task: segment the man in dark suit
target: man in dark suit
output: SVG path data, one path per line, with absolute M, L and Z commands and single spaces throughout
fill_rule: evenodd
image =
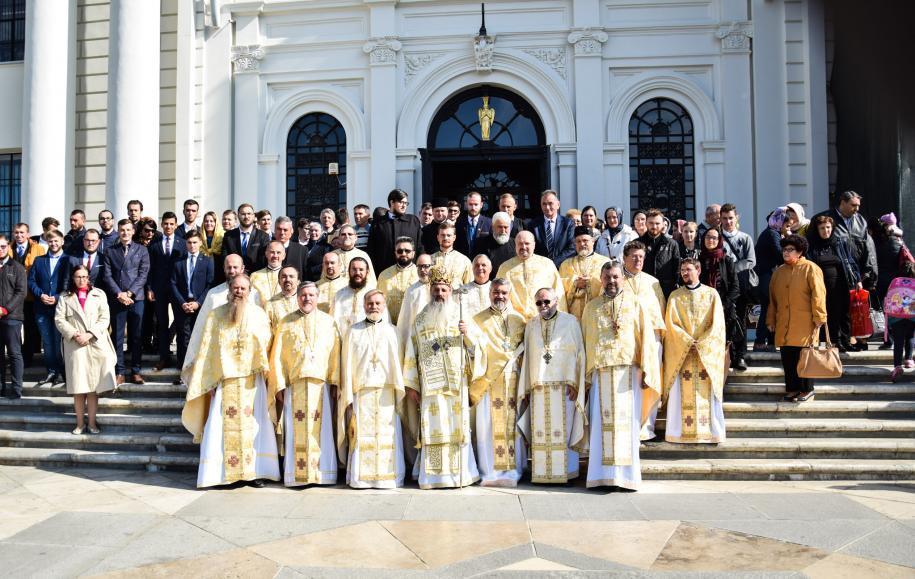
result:
M 47 372 L 46 378 L 38 382 L 38 386 L 48 383 L 51 387 L 64 381 L 64 369 L 61 351 L 61 336 L 55 325 L 54 317 L 58 298 L 65 289 L 69 275 L 69 258 L 63 252 L 64 236 L 56 229 L 45 232 L 45 239 L 48 244 L 48 253 L 36 258 L 29 273 L 28 282 L 29 289 L 35 297 L 35 317 L 41 338 Z
M 82 240 L 83 250 L 81 254 L 75 254 L 70 257 L 70 266 L 71 270 L 77 266 L 81 265 L 85 266 L 89 269 L 90 285 L 94 287 L 98 286 L 100 270 L 102 269 L 100 248 L 101 246 L 101 239 L 99 231 L 95 229 L 88 229 L 85 233 Z M 67 289 L 71 288 L 69 278 L 66 284 Z
M 147 298 L 155 312 L 157 341 L 159 360 L 155 367 L 157 372 L 173 364 L 170 351 L 172 333 L 169 324 L 169 307 L 171 303 L 171 292 L 170 279 L 175 263 L 183 258 L 186 252 L 184 239 L 177 235 L 177 217 L 174 212 L 166 211 L 160 220 L 161 236 L 150 243 L 147 248 L 149 253 L 149 272 L 147 284 Z
M 5 235 L 0 234 L 0 377 L 3 396 L 12 399 L 21 399 L 23 371 L 23 360 L 21 350 L 21 340 L 23 320 L 23 307 L 27 290 L 26 269 L 14 259 L 10 252 L 10 243 Z M 12 380 L 9 390 L 6 385 L 6 376 L 7 360 L 12 372 Z
M 481 252 L 476 247 L 477 240 L 490 234 L 492 224 L 491 219 L 481 214 L 483 203 L 481 193 L 473 191 L 468 194 L 465 204 L 466 214 L 461 216 L 456 223 L 456 239 L 454 247 L 458 252 L 462 253 L 471 259 Z
M 184 239 L 187 233 L 199 230 L 196 221 L 199 210 L 199 203 L 193 199 L 186 199 L 183 205 L 183 210 L 184 222 L 176 228 L 175 233 L 179 238 Z
M 511 218 L 506 212 L 498 212 L 493 215 L 492 222 L 492 228 L 490 234 L 480 238 L 476 245 L 478 253 L 486 255 L 492 264 L 491 279 L 495 277 L 497 271 L 503 263 L 516 256 L 515 244 L 511 237 Z
M 212 259 L 200 252 L 202 241 L 200 233 L 192 230 L 185 237 L 187 253 L 174 264 L 170 278 L 171 296 L 174 307 L 175 321 L 177 328 L 177 346 L 178 368 L 183 368 L 190 337 L 199 312 L 214 279 L 214 264 Z M 174 383 L 178 385 L 181 381 L 179 376 Z
M 283 267 L 294 267 L 299 274 L 299 280 L 305 280 L 304 274 L 309 252 L 307 247 L 296 242 L 292 241 L 293 229 L 293 222 L 288 216 L 278 216 L 274 223 L 274 240 L 283 244 L 285 251 L 285 257 L 283 263 Z
M 12 240 L 10 251 L 14 259 L 23 266 L 27 277 L 36 257 L 45 254 L 47 250 L 45 246 L 31 239 L 29 235 L 29 225 L 23 222 L 14 225 L 12 233 Z M 23 327 L 24 341 L 22 349 L 24 366 L 31 366 L 33 355 L 39 352 L 41 347 L 40 333 L 36 322 L 35 307 L 36 297 L 28 290 L 23 313 Z
M 421 241 L 421 224 L 415 215 L 406 213 L 409 203 L 407 193 L 400 189 L 394 189 L 388 194 L 389 213 L 372 225 L 369 236 L 368 251 L 372 261 L 374 270 L 378 272 L 383 271 L 395 263 L 394 250 L 395 241 L 401 237 L 409 237 L 414 240 L 414 245 L 417 256 L 424 251 Z
M 82 239 L 86 231 L 85 223 L 86 219 L 85 214 L 81 209 L 74 209 L 71 213 L 69 218 L 71 230 L 64 236 L 64 253 L 68 255 L 77 255 L 82 252 L 83 246 Z
M 102 276 L 104 288 L 109 297 L 112 325 L 114 329 L 114 341 L 117 357 L 117 384 L 123 384 L 130 369 L 130 380 L 136 384 L 145 383 L 140 373 L 142 354 L 142 339 L 141 330 L 144 308 L 144 289 L 147 282 L 150 266 L 148 250 L 143 245 L 133 242 L 134 224 L 128 219 L 123 219 L 118 222 L 119 243 L 108 249 L 103 255 L 103 267 Z M 129 338 L 129 347 L 131 358 L 131 366 L 129 370 L 125 365 L 124 354 L 125 328 Z
M 540 202 L 542 215 L 533 218 L 526 228 L 534 233 L 535 241 L 535 254 L 550 258 L 558 268 L 564 260 L 576 255 L 574 240 L 574 224 L 571 219 L 559 214 L 560 202 L 557 193 L 552 190 L 546 190 L 541 195 Z
M 448 199 L 443 197 L 433 198 L 432 205 L 432 221 L 422 227 L 421 234 L 421 240 L 424 251 L 431 255 L 440 250 L 437 238 L 439 225 L 448 219 Z
M 255 210 L 250 204 L 242 204 L 238 208 L 239 227 L 225 233 L 222 246 L 222 258 L 230 254 L 236 254 L 241 256 L 248 274 L 266 266 L 265 252 L 267 244 L 271 241 L 269 234 L 255 227 Z
M 517 201 L 515 197 L 512 193 L 504 193 L 499 196 L 498 206 L 499 204 L 498 210 L 507 214 L 511 222 L 510 236 L 514 238 L 518 232 L 525 230 L 525 224 L 523 220 L 515 216 L 515 212 L 517 208 Z

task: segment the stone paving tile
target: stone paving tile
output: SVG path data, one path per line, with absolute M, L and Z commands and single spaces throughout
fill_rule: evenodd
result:
M 913 575 L 913 569 L 872 560 L 849 556 L 841 553 L 834 553 L 803 570 L 805 575 L 812 579 L 860 579 L 864 577 L 879 577 L 883 579 L 911 579 Z
M 577 520 L 640 520 L 646 517 L 635 507 L 630 499 L 631 494 L 619 493 L 605 493 L 591 495 L 569 494 L 551 494 L 527 495 L 521 496 L 521 503 L 525 520 L 556 520 L 560 521 Z
M 738 495 L 741 500 L 771 519 L 810 520 L 817 521 L 827 519 L 884 519 L 882 515 L 842 495 L 833 493 L 801 494 L 764 494 L 749 493 Z
M 235 492 L 231 489 L 222 491 L 210 491 L 202 493 L 202 497 L 175 513 L 178 516 L 228 516 L 251 517 L 284 517 L 296 506 L 297 500 L 277 493 L 265 493 Z
M 686 494 L 664 495 L 640 495 L 637 493 L 626 495 L 645 520 L 694 520 L 698 519 L 715 520 L 756 519 L 765 518 L 763 514 L 746 503 L 739 496 L 732 494 Z
M 613 577 L 628 577 L 631 573 L 635 576 L 643 576 L 643 571 L 617 563 L 547 544 L 535 542 L 534 547 L 537 556 L 578 569 L 576 575 L 587 571 L 604 573 L 604 577 L 609 570 Z
M 55 514 L 51 512 L 43 512 L 24 515 L 12 516 L 4 516 L 0 517 L 0 541 L 6 539 L 47 519 Z
M 280 567 L 274 562 L 243 548 L 212 555 L 132 568 L 95 575 L 95 579 L 143 579 L 152 578 L 191 577 L 199 579 L 230 577 L 243 577 L 247 579 L 270 579 L 277 575 Z
M 433 569 L 482 555 L 530 543 L 530 535 L 527 525 L 521 522 L 416 521 L 388 521 L 380 524 L 424 563 Z
M 347 494 L 308 494 L 292 499 L 284 497 L 284 501 L 292 505 L 287 511 L 285 516 L 292 518 L 305 518 L 358 520 L 386 520 L 403 518 L 409 503 L 416 498 L 408 495 L 384 494 L 362 494 L 354 490 Z
M 233 550 L 234 545 L 216 536 L 177 518 L 168 518 L 139 534 L 129 543 L 91 569 L 91 573 L 100 573 L 178 560 L 221 551 Z
M 852 543 L 840 551 L 843 553 L 910 567 L 915 567 L 915 535 L 911 527 L 894 522 L 889 523 L 870 534 Z
M 133 539 L 164 520 L 162 517 L 146 514 L 77 513 L 73 512 L 61 512 L 12 536 L 10 542 L 52 545 L 66 545 L 76 547 L 122 547 Z
M 299 518 L 275 518 L 267 522 L 261 517 L 233 517 L 185 516 L 181 517 L 191 524 L 207 531 L 236 545 L 246 546 L 275 541 L 291 537 L 364 522 L 364 520 Z
M 538 557 L 533 557 L 500 568 L 499 571 L 522 571 L 526 572 L 537 571 L 575 571 L 575 568 L 552 561 Z
M 915 503 L 906 502 L 894 500 L 889 500 L 874 498 L 867 496 L 860 496 L 856 494 L 843 495 L 849 499 L 883 515 L 888 518 L 895 519 L 910 519 L 915 518 Z
M 10 543 L 4 541 L 0 546 L 0 568 L 5 578 L 32 577 L 75 577 L 84 573 L 101 559 L 116 551 L 109 547 L 93 547 L 87 546 L 77 547 L 65 545 Z
M 531 543 L 526 543 L 506 549 L 500 550 L 469 558 L 453 564 L 436 568 L 426 574 L 430 576 L 445 579 L 452 579 L 456 577 L 465 577 L 486 576 L 504 566 L 529 558 L 535 554 Z
M 754 535 L 817 548 L 829 551 L 834 551 L 882 527 L 887 523 L 883 520 L 855 519 L 835 520 L 831 519 L 815 520 L 757 520 L 709 521 L 690 521 L 704 526 Z
M 675 532 L 651 568 L 655 571 L 799 571 L 810 566 L 829 554 L 821 550 L 741 533 L 711 529 L 692 524 L 684 523 Z
M 525 520 L 518 497 L 508 495 L 496 496 L 451 496 L 447 494 L 435 492 L 414 496 L 403 514 L 403 518 L 409 520 L 492 521 L 520 521 Z
M 621 521 L 609 522 L 587 521 L 533 521 L 529 523 L 533 540 L 538 545 L 548 545 L 591 557 L 608 561 L 632 568 L 649 569 L 679 526 L 679 521 Z

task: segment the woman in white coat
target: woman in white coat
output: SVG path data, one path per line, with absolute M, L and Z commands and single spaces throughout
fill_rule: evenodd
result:
M 607 257 L 616 262 L 622 263 L 623 253 L 623 249 L 627 243 L 638 238 L 638 234 L 629 226 L 623 222 L 623 210 L 619 207 L 608 207 L 605 212 L 605 229 L 598 239 L 595 248 L 596 252 Z
M 62 337 L 62 348 L 67 379 L 67 393 L 73 396 L 77 424 L 72 433 L 78 436 L 84 432 L 84 416 L 88 400 L 88 429 L 91 434 L 100 434 L 96 421 L 98 394 L 116 389 L 116 355 L 109 333 L 110 314 L 106 296 L 103 291 L 90 286 L 88 269 L 80 264 L 71 271 L 70 290 L 58 302 L 55 314 L 55 324 Z

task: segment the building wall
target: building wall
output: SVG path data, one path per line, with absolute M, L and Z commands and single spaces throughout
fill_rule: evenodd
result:
M 22 134 L 23 84 L 24 64 L 20 62 L 0 63 L 0 110 L 6 111 L 0 117 L 0 152 L 12 152 L 19 151 L 22 146 Z
M 76 122 L 74 186 L 75 199 L 87 213 L 88 219 L 92 221 L 105 206 L 108 71 L 108 56 L 110 0 L 78 0 L 76 30 L 77 53 L 76 58 Z

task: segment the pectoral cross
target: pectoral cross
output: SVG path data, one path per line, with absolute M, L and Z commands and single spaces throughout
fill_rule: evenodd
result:
M 236 338 L 235 339 L 233 348 L 237 357 L 242 357 L 245 345 L 242 337 L 240 329 L 236 334 Z
M 549 364 L 553 357 L 549 351 L 548 351 L 543 354 L 543 358 L 547 365 L 548 364 Z
M 380 361 L 377 357 L 377 355 L 373 353 L 373 357 L 370 361 L 371 366 L 372 364 L 372 370 L 373 372 L 377 371 L 377 366 Z

